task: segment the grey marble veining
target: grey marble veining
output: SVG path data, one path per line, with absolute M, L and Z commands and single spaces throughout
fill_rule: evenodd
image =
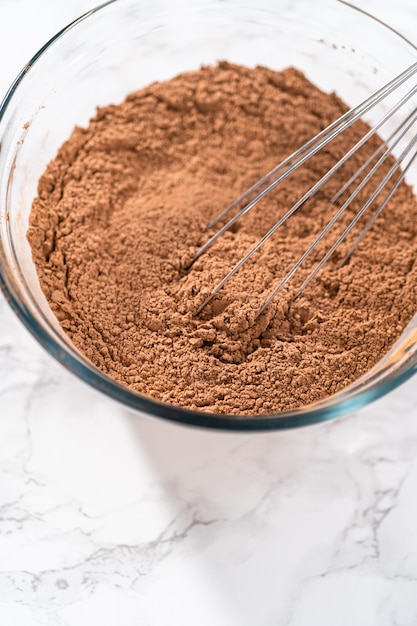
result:
M 175 426 L 157 420 L 133 416 L 71 376 L 43 352 L 0 297 L 0 624 L 6 626 L 236 626 L 414 626 L 417 622 L 417 385 L 413 379 L 386 397 L 354 415 L 335 422 L 294 431 L 251 435 L 218 433 Z M 2 92 L 29 55 L 53 30 L 90 6 L 88 0 L 72 0 L 59 7 L 50 0 L 3 0 L 0 4 L 0 50 L 11 62 L 0 66 L 0 85 Z M 359 3 L 411 36 L 417 22 L 417 10 L 412 0 L 391 3 L 369 0 Z

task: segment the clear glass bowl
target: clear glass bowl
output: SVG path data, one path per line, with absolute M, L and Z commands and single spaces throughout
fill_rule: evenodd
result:
M 78 352 L 60 328 L 41 291 L 26 236 L 30 210 L 40 175 L 75 125 L 86 125 L 98 105 L 121 102 L 127 94 L 153 81 L 166 79 L 180 72 L 225 59 L 247 65 L 263 64 L 275 69 L 293 65 L 303 70 L 310 79 L 326 91 L 334 90 L 350 105 L 356 104 L 416 60 L 416 48 L 390 28 L 361 11 L 339 0 L 253 0 L 249 2 L 234 0 L 196 0 L 175 3 L 175 10 L 168 1 L 113 0 L 84 15 L 57 34 L 36 54 L 13 83 L 0 108 L 0 288 L 21 320 L 47 351 L 78 377 L 126 406 L 139 412 L 193 425 L 234 430 L 261 430 L 287 428 L 328 420 L 355 410 L 388 392 L 412 375 L 417 370 L 417 317 L 413 320 L 393 349 L 368 373 L 345 390 L 323 401 L 298 410 L 258 417 L 217 415 L 170 406 L 133 392 L 106 376 Z M 414 169 L 408 181 L 415 185 L 417 174 Z

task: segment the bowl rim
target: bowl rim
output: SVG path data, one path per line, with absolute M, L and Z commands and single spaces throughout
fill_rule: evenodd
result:
M 378 383 L 369 389 L 359 391 L 352 397 L 343 399 L 344 391 L 325 399 L 313 407 L 303 407 L 284 412 L 261 415 L 242 415 L 220 414 L 193 410 L 175 405 L 168 404 L 140 394 L 122 385 L 88 362 L 83 355 L 75 357 L 58 343 L 44 328 L 14 291 L 12 277 L 8 277 L 7 266 L 0 262 L 0 290 L 16 315 L 38 342 L 53 358 L 83 381 L 125 407 L 173 422 L 205 428 L 230 431 L 261 431 L 294 428 L 328 421 L 357 410 L 391 391 L 411 377 L 417 370 L 417 363 L 392 375 L 391 379 Z M 108 0 L 84 13 L 61 29 L 38 50 L 20 72 L 10 86 L 0 104 L 0 123 L 17 89 L 29 70 L 53 44 L 80 23 L 120 0 Z M 417 46 L 395 29 L 370 13 L 346 0 L 332 0 L 352 9 L 389 30 L 413 49 L 417 51 Z M 337 399 L 335 405 L 330 402 L 332 397 Z

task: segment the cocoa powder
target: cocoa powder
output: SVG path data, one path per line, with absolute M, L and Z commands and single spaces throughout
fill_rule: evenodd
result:
M 298 300 L 293 298 L 294 292 L 367 197 L 364 189 L 333 230 L 332 239 L 325 240 L 263 314 L 257 317 L 260 304 L 311 243 L 336 210 L 328 200 L 381 141 L 375 136 L 318 194 L 289 219 L 197 317 L 195 311 L 214 286 L 290 206 L 367 130 L 361 121 L 282 184 L 190 267 L 194 253 L 208 239 L 206 224 L 258 178 L 347 109 L 335 94 L 324 94 L 294 68 L 278 72 L 262 67 L 251 69 L 223 62 L 132 93 L 123 103 L 99 109 L 87 128 L 76 128 L 42 176 L 32 210 L 28 235 L 42 288 L 58 320 L 77 348 L 105 373 L 139 393 L 170 403 L 210 412 L 242 414 L 277 412 L 311 403 L 335 393 L 368 371 L 392 345 L 417 310 L 416 227 L 417 203 L 410 188 L 403 184 L 345 267 L 337 267 L 353 238 L 346 240 Z

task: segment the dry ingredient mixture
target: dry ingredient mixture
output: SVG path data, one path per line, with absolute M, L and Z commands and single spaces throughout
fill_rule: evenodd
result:
M 248 68 L 221 61 L 217 66 L 205 67 L 133 93 L 121 104 L 99 109 L 87 128 L 76 128 L 42 176 L 31 214 L 29 238 L 42 289 L 60 323 L 78 349 L 105 373 L 140 393 L 170 403 L 204 411 L 237 414 L 277 412 L 311 403 L 337 392 L 370 369 L 385 354 L 417 310 L 417 200 L 404 183 L 348 263 L 339 270 L 338 263 L 353 239 L 343 244 L 301 296 L 294 300 L 294 292 L 366 198 L 362 192 L 335 229 L 263 315 L 256 317 L 261 303 L 337 210 L 328 199 L 381 142 L 376 137 L 340 171 L 312 201 L 306 202 L 197 318 L 196 309 L 219 280 L 270 227 L 367 129 L 362 121 L 329 146 L 245 216 L 190 268 L 193 254 L 212 232 L 205 231 L 208 222 L 262 175 L 347 109 L 335 94 L 324 94 L 293 67 L 277 73 L 264 67 Z

